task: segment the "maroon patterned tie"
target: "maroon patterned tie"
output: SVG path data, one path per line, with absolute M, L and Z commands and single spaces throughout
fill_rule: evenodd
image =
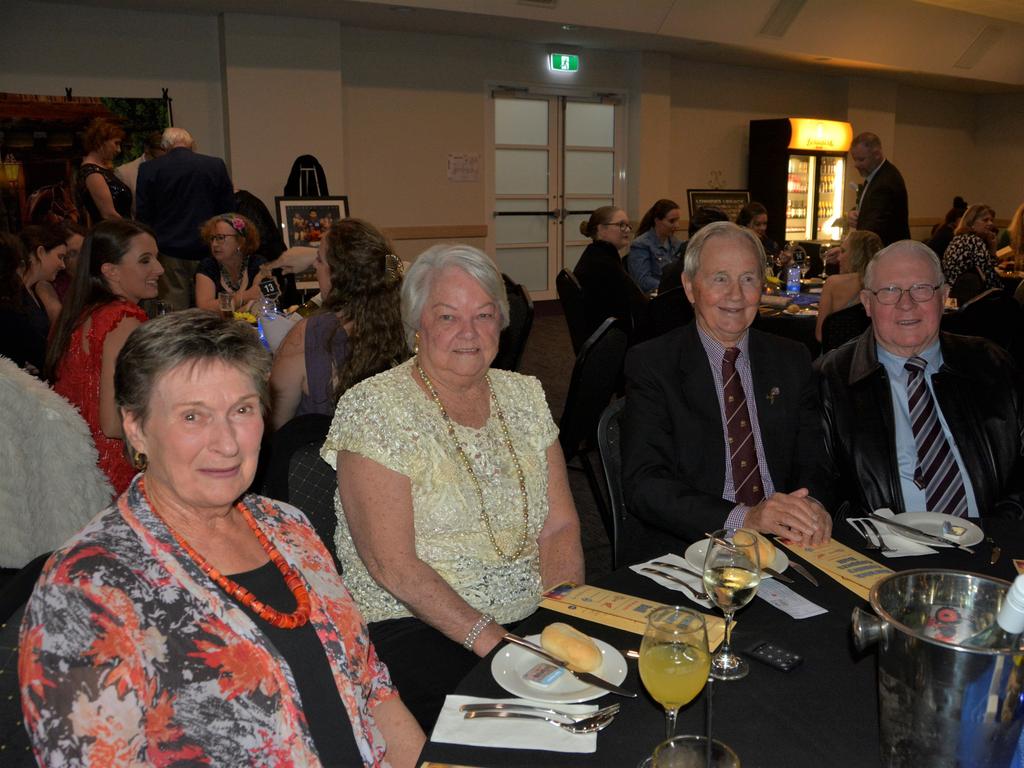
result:
M 722 372 L 726 421 L 736 502 L 754 506 L 764 499 L 764 493 L 746 399 L 741 380 L 736 368 L 736 361 L 740 352 L 737 346 L 725 350 L 722 367 Z
M 907 391 L 911 424 L 917 449 L 918 459 L 914 480 L 918 487 L 925 491 L 928 511 L 959 516 L 966 516 L 968 509 L 963 479 L 937 415 L 936 408 L 932 394 L 925 381 L 923 373 L 927 363 L 923 358 L 916 356 L 910 358 L 904 366 L 908 372 Z

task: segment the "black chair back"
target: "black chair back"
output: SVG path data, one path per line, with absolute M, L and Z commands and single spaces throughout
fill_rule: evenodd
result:
M 560 423 L 559 440 L 567 462 L 585 449 L 584 445 L 593 443 L 601 414 L 617 390 L 618 383 L 623 367 L 627 346 L 627 335 L 616 318 L 607 318 L 584 344 L 576 359 Z
M 19 768 L 36 765 L 23 719 L 18 678 L 19 630 L 25 607 L 44 564 L 52 553 L 46 553 L 37 557 L 19 570 L 0 590 L 0 757 L 0 764 L 6 767 Z
M 24 602 L 5 620 L 0 622 L 0 756 L 0 763 L 7 768 L 25 768 L 37 766 L 24 722 L 20 695 L 18 671 L 19 647 L 19 629 L 24 611 Z
M 320 457 L 319 452 L 331 423 L 331 417 L 320 414 L 308 414 L 292 419 L 274 434 L 271 441 L 269 467 L 263 491 L 264 495 L 289 503 L 304 512 L 334 559 L 340 574 L 341 565 L 336 556 L 334 539 L 337 523 L 334 500 L 337 483 L 336 472 Z
M 942 321 L 942 330 L 953 333 L 986 338 L 1004 348 L 1014 359 L 1018 366 L 1024 364 L 1024 311 L 1014 298 L 1003 289 L 989 289 L 962 306 L 958 312 L 944 315 Z
M 620 536 L 624 527 L 625 515 L 625 507 L 621 477 L 622 464 L 621 459 L 620 424 L 624 411 L 625 399 L 620 398 L 610 403 L 602 414 L 598 423 L 596 439 L 609 499 L 608 512 L 603 521 L 611 544 L 613 569 L 618 568 L 620 559 Z
M 654 338 L 691 322 L 695 316 L 694 310 L 682 286 L 679 286 L 656 296 L 646 303 L 645 311 L 637 324 L 632 343 L 638 343 Z
M 840 346 L 848 341 L 857 337 L 870 326 L 871 322 L 862 304 L 858 303 L 831 313 L 823 320 L 822 328 L 821 353 L 825 353 Z
M 950 289 L 950 297 L 956 299 L 957 303 L 962 306 L 976 297 L 984 291 L 984 283 L 980 274 L 976 270 L 971 270 L 959 276 Z
M 491 367 L 513 371 L 518 370 L 532 326 L 534 317 L 534 306 L 528 290 L 522 285 L 514 282 L 508 276 L 503 274 L 509 306 L 509 326 L 502 331 L 500 339 L 498 352 Z
M 576 277 L 568 269 L 562 269 L 556 277 L 556 288 L 561 306 L 567 323 L 574 354 L 579 354 L 587 338 L 587 322 L 583 294 L 583 290 Z

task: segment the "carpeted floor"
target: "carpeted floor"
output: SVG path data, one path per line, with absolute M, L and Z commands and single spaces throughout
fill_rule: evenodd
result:
M 574 357 L 566 323 L 557 302 L 538 303 L 533 325 L 520 368 L 521 373 L 535 376 L 542 382 L 553 417 L 557 424 L 562 414 L 574 363 Z M 581 525 L 581 531 L 588 581 L 611 571 L 611 558 L 609 541 L 588 483 L 582 471 L 570 469 L 569 480 Z M 596 453 L 592 458 L 595 468 L 600 469 Z

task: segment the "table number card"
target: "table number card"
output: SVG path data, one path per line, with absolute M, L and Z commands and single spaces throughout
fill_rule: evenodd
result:
M 805 547 L 780 542 L 789 549 L 817 567 L 867 601 L 872 586 L 881 578 L 894 571 L 833 539 L 826 544 L 816 547 Z
M 577 585 L 566 582 L 550 590 L 543 595 L 540 606 L 558 612 L 643 635 L 646 627 L 648 613 L 665 605 L 658 602 L 611 591 L 587 585 Z M 724 619 L 703 613 L 705 619 L 710 647 L 717 648 L 724 637 Z

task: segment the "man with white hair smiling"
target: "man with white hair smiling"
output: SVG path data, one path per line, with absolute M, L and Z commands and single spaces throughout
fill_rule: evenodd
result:
M 702 539 L 706 531 L 741 525 L 803 544 L 818 545 L 831 538 L 831 519 L 823 504 L 828 479 L 822 464 L 823 445 L 815 384 L 808 349 L 798 342 L 751 329 L 761 298 L 765 260 L 763 247 L 753 231 L 728 222 L 715 222 L 701 229 L 688 241 L 682 283 L 695 311 L 696 321 L 631 349 L 626 362 L 627 397 L 622 432 L 623 484 L 627 512 L 624 552 L 635 561 L 667 551 L 681 551 L 682 543 Z
M 160 298 L 176 309 L 184 309 L 193 305 L 195 274 L 200 260 L 210 253 L 200 234 L 201 225 L 213 216 L 235 210 L 233 186 L 223 159 L 195 153 L 192 135 L 184 128 L 170 127 L 163 131 L 161 143 L 166 153 L 139 166 L 136 194 L 137 219 L 154 229 L 160 253 L 160 259 L 165 271 L 160 283 Z
M 820 363 L 820 384 L 828 451 L 842 503 L 837 512 L 851 517 L 887 506 L 895 512 L 926 511 L 973 517 L 989 515 L 1023 518 L 1024 464 L 1021 457 L 1024 410 L 1019 380 L 1007 353 L 989 341 L 940 332 L 940 323 L 948 290 L 937 255 L 922 243 L 904 239 L 880 251 L 868 265 L 861 299 L 873 325 L 858 338 L 827 354 Z

